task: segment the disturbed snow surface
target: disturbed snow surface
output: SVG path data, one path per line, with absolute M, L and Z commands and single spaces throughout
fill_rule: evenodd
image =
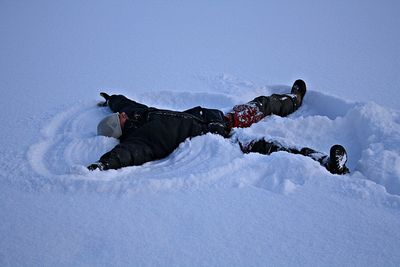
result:
M 7 157 L 0 157 L 0 164 L 8 169 L 0 173 L 4 187 L 0 196 L 2 207 L 0 215 L 7 219 L 0 229 L 3 238 L 0 242 L 0 263 L 4 266 L 42 265 L 49 266 L 99 266 L 122 265 L 149 266 L 207 266 L 324 265 L 397 265 L 400 261 L 398 250 L 400 237 L 398 216 L 400 207 L 399 165 L 399 113 L 371 103 L 346 102 L 342 99 L 311 90 L 307 94 L 302 107 L 295 113 L 286 118 L 271 116 L 247 129 L 237 129 L 231 139 L 209 134 L 188 140 L 166 158 L 139 166 L 101 172 L 89 172 L 85 167 L 118 143 L 116 139 L 96 136 L 96 123 L 111 111 L 95 106 L 99 98 L 79 102 L 69 107 L 62 107 L 41 129 L 39 138 L 27 148 L 23 156 L 11 150 Z M 162 91 L 136 94 L 132 92 L 129 97 L 152 106 L 182 110 L 199 104 L 205 106 L 227 110 L 235 104 L 246 102 L 257 95 L 286 92 L 291 88 L 287 86 L 261 86 L 240 82 L 228 76 L 221 76 L 219 93 Z M 341 143 L 348 149 L 350 174 L 344 176 L 332 175 L 317 163 L 308 158 L 281 152 L 268 156 L 257 154 L 242 154 L 235 140 L 247 140 L 263 137 L 296 146 L 309 146 L 326 153 L 334 143 Z M 9 155 L 14 155 L 15 161 L 8 161 Z
M 338 143 L 343 145 L 347 148 L 349 156 L 348 166 L 352 174 L 342 177 L 336 177 L 338 186 L 347 188 L 352 191 L 357 187 L 363 196 L 379 193 L 384 198 L 392 199 L 391 205 L 398 206 L 399 198 L 390 195 L 400 196 L 400 134 L 399 113 L 381 107 L 372 103 L 353 103 L 317 92 L 309 91 L 302 106 L 298 111 L 287 118 L 272 116 L 267 118 L 247 129 L 237 129 L 230 140 L 211 134 L 187 140 L 170 156 L 164 159 L 138 166 L 104 172 L 88 172 L 85 166 L 95 161 L 103 154 L 118 144 L 116 139 L 96 135 L 95 131 L 97 122 L 111 111 L 107 108 L 97 108 L 94 101 L 81 102 L 57 114 L 41 132 L 42 136 L 39 141 L 31 146 L 27 154 L 29 164 L 36 175 L 29 175 L 33 187 L 62 188 L 69 190 L 77 190 L 104 191 L 117 193 L 148 190 L 152 191 L 215 186 L 221 187 L 254 186 L 281 193 L 289 193 L 313 179 L 324 180 L 333 176 L 317 163 L 309 159 L 281 152 L 268 156 L 254 154 L 243 155 L 235 141 L 237 138 L 243 141 L 259 138 L 274 139 L 292 146 L 308 146 L 327 153 L 331 145 Z M 245 95 L 241 95 L 239 91 L 226 94 L 175 92 L 165 91 L 128 96 L 141 102 L 160 107 L 179 110 L 193 106 L 198 98 L 205 105 L 210 102 L 213 107 L 227 110 L 235 104 L 249 100 L 253 96 L 260 94 L 268 95 L 274 92 L 287 92 L 291 88 L 283 86 L 274 88 L 258 87 L 248 85 Z M 19 177 L 27 177 L 26 173 Z
M 44 1 L 0 1 L 0 88 L 1 92 L 0 171 L 0 266 L 326 266 L 400 266 L 400 169 L 399 111 L 386 108 L 399 108 L 399 1 L 191 1 L 83 1 Z M 304 78 L 310 89 L 301 108 L 287 118 L 269 117 L 248 129 L 237 130 L 231 140 L 210 134 L 185 141 L 170 157 L 140 166 L 105 172 L 88 172 L 84 167 L 115 145 L 117 140 L 95 136 L 96 123 L 109 112 L 106 108 L 96 108 L 99 90 L 122 94 L 156 107 L 182 110 L 199 105 L 226 110 L 262 94 L 289 91 L 292 80 Z M 308 146 L 327 153 L 332 144 L 341 143 L 348 149 L 351 174 L 344 176 L 332 175 L 311 159 L 281 152 L 268 156 L 254 154 L 242 155 L 234 139 L 273 138 L 290 145 Z M 283 82 L 286 86 L 264 86 Z M 364 102 L 371 100 L 384 106 Z

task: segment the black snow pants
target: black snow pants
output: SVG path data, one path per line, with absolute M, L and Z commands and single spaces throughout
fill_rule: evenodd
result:
M 297 99 L 295 98 L 298 96 L 291 94 L 274 94 L 270 96 L 260 96 L 247 103 L 234 106 L 232 110 L 225 115 L 226 119 L 229 123 L 231 128 L 243 128 L 250 127 L 254 123 L 259 121 L 265 117 L 271 115 L 276 115 L 284 117 L 292 113 L 298 109 Z

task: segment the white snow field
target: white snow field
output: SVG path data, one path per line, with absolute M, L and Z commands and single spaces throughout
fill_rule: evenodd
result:
M 398 1 L 144 1 L 5 1 L 0 1 L 0 112 L 0 266 L 400 266 L 400 261 L 400 84 L 400 22 Z M 246 129 L 236 129 L 230 139 L 210 134 L 186 140 L 169 157 L 142 165 L 115 170 L 90 172 L 85 168 L 115 146 L 119 140 L 96 135 L 96 124 L 111 110 L 95 106 L 100 99 L 99 92 L 120 93 L 150 106 L 181 111 L 198 105 L 228 111 L 233 105 L 247 102 L 257 96 L 288 92 L 297 77 L 307 81 L 308 91 L 300 109 L 286 118 L 270 116 Z M 250 140 L 255 138 L 272 139 L 293 146 L 307 146 L 326 153 L 333 144 L 342 144 L 348 151 L 350 174 L 342 176 L 331 174 L 316 162 L 303 156 L 280 152 L 271 155 L 243 154 L 235 140 Z

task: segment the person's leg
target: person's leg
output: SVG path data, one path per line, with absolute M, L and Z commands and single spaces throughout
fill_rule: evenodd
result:
M 264 139 L 260 139 L 258 140 L 254 140 L 249 143 L 245 144 L 239 142 L 240 147 L 243 153 L 258 153 L 266 155 L 270 155 L 272 153 L 280 151 L 283 151 L 295 154 L 300 154 L 300 151 L 293 148 L 286 147 L 276 141 L 267 141 Z
M 347 155 L 346 151 L 343 146 L 339 145 L 335 145 L 331 147 L 329 156 L 323 153 L 307 147 L 305 147 L 299 150 L 295 148 L 287 147 L 283 145 L 276 141 L 267 141 L 263 139 L 258 140 L 254 140 L 247 144 L 243 144 L 239 143 L 241 150 L 245 153 L 258 153 L 266 155 L 269 155 L 274 152 L 283 151 L 294 154 L 298 154 L 309 157 L 318 162 L 323 166 L 330 172 L 334 174 L 345 174 L 349 173 L 349 169 L 345 165 L 347 161 Z
M 245 104 L 237 105 L 233 107 L 232 111 L 228 112 L 229 113 L 224 114 L 225 120 L 229 125 L 229 128 L 246 128 L 251 126 L 252 124 L 257 122 L 264 118 L 266 115 L 261 111 L 259 107 L 255 102 L 251 101 L 251 102 Z
M 264 96 L 258 97 L 251 101 L 258 105 L 264 116 L 272 115 L 276 115 L 284 117 L 294 112 L 299 107 L 295 104 L 297 100 L 296 95 L 292 94 L 274 94 L 268 97 Z
M 237 105 L 233 107 L 233 110 L 225 114 L 226 121 L 230 122 L 231 128 L 243 128 L 250 127 L 254 123 L 258 122 L 266 116 L 272 115 L 272 114 L 284 117 L 292 113 L 299 108 L 306 91 L 306 86 L 303 80 L 296 80 L 292 87 L 291 93 L 282 95 L 278 94 L 274 94 L 270 96 L 260 96 L 245 104 Z
M 344 147 L 340 145 L 335 145 L 330 148 L 330 152 L 329 156 L 325 154 L 306 147 L 300 150 L 300 154 L 311 158 L 317 161 L 329 171 L 334 174 L 346 174 L 350 172 L 346 165 L 347 159 L 347 153 Z

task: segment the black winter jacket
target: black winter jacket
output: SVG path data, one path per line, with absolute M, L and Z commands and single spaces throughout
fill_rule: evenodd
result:
M 226 137 L 229 133 L 224 120 L 224 116 L 221 111 L 214 109 L 207 109 L 199 106 L 182 112 L 151 108 L 120 95 L 112 95 L 108 101 L 109 106 L 113 112 L 124 112 L 128 114 L 129 119 L 125 124 L 119 144 L 101 157 L 99 161 L 104 164 L 105 169 L 116 169 L 127 166 L 138 165 L 154 160 L 164 158 L 174 151 L 185 139 L 201 135 L 209 132 L 219 134 Z

